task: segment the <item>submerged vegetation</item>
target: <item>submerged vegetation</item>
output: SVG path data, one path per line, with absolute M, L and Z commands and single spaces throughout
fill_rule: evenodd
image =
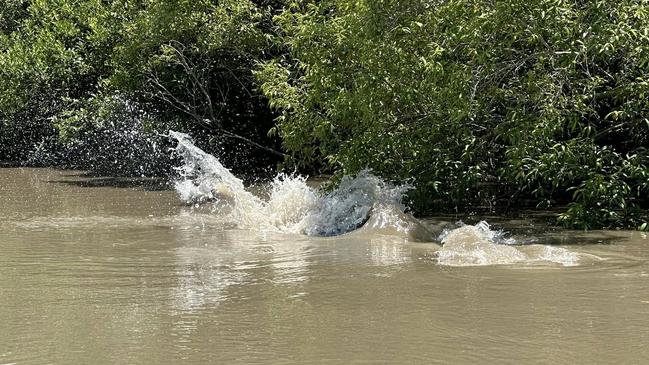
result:
M 443 210 L 503 209 L 531 205 L 543 208 L 564 207 L 558 222 L 573 228 L 647 227 L 649 186 L 649 0 L 602 1 L 516 0 L 509 2 L 401 0 L 192 0 L 6 0 L 0 17 L 0 160 L 37 164 L 64 164 L 123 174 L 159 174 L 168 168 L 164 138 L 159 135 L 172 128 L 184 130 L 236 169 L 281 164 L 286 168 L 346 175 L 370 168 L 386 179 L 412 183 L 411 206 L 420 213 Z

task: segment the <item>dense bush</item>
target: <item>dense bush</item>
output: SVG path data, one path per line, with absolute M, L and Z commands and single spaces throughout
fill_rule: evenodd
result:
M 8 6 L 0 10 L 2 22 L 0 65 L 0 138 L 3 142 L 0 152 L 3 159 L 23 159 L 33 146 L 57 134 L 51 123 L 51 118 L 65 109 L 70 102 L 96 90 L 96 83 L 102 73 L 107 58 L 101 56 L 110 32 L 104 31 L 94 17 L 100 17 L 106 14 L 106 7 L 102 1 L 72 1 L 62 0 L 40 1 L 15 1 L 8 1 Z
M 269 47 L 268 35 L 264 32 L 264 25 L 270 22 L 269 10 L 258 6 L 251 1 L 229 0 L 216 2 L 208 0 L 184 2 L 165 0 L 151 3 L 139 10 L 126 22 L 121 31 L 122 41 L 115 47 L 114 58 L 115 71 L 107 81 L 109 87 L 119 90 L 129 90 L 151 101 L 157 101 L 160 107 L 185 117 L 186 127 L 191 129 L 198 135 L 206 135 L 218 138 L 220 144 L 232 147 L 241 142 L 250 144 L 244 150 L 274 152 L 265 146 L 275 143 L 266 136 L 273 123 L 273 118 L 269 111 L 266 100 L 255 88 L 252 70 L 258 60 L 263 58 Z
M 495 2 L 469 1 L 324 0 L 294 2 L 277 20 L 283 35 L 281 41 L 289 47 L 289 55 L 264 63 L 258 76 L 271 105 L 281 113 L 276 128 L 286 149 L 298 164 L 324 163 L 340 173 L 353 173 L 369 166 L 382 176 L 399 180 L 415 178 L 414 204 L 420 210 L 510 204 L 522 198 L 532 198 L 545 207 L 570 202 L 569 208 L 560 218 L 566 225 L 585 228 L 639 224 L 645 217 L 648 191 L 649 81 L 649 3 L 645 1 L 600 1 L 580 2 L 549 0 Z
M 159 133 L 171 127 L 186 130 L 232 166 L 272 164 L 282 159 L 304 171 L 328 171 L 340 176 L 369 168 L 387 179 L 411 182 L 416 188 L 410 196 L 415 211 L 496 209 L 532 203 L 541 207 L 566 206 L 559 219 L 564 225 L 581 228 L 638 226 L 647 221 L 649 178 L 649 0 L 600 1 L 516 0 L 507 2 L 402 0 L 193 0 L 7 0 L 0 12 L 0 160 L 79 164 L 109 173 L 156 173 L 157 160 L 123 149 L 117 141 L 148 152 Z M 132 164 L 111 155 L 132 156 Z
M 235 164 L 247 165 L 249 158 L 268 163 L 282 156 L 276 150 L 276 139 L 266 136 L 274 121 L 266 100 L 255 87 L 252 70 L 258 60 L 271 55 L 267 32 L 270 28 L 272 2 L 230 1 L 185 1 L 167 0 L 144 2 L 132 0 L 56 0 L 14 1 L 1 11 L 0 62 L 0 141 L 16 141 L 0 148 L 0 159 L 24 160 L 29 156 L 73 156 L 63 151 L 33 154 L 33 150 L 45 146 L 66 150 L 71 146 L 70 136 L 87 138 L 99 130 L 117 135 L 138 129 L 96 118 L 110 113 L 99 113 L 89 117 L 86 112 L 97 109 L 98 100 L 104 101 L 129 95 L 129 100 L 149 109 L 160 120 L 148 124 L 145 134 L 165 130 L 171 121 L 176 126 L 199 136 L 203 143 L 235 152 L 224 154 Z M 76 144 L 95 145 L 100 139 L 90 142 L 77 139 Z M 124 173 L 122 166 L 116 165 L 114 172 Z M 52 141 L 68 138 L 63 144 Z M 101 169 L 107 171 L 109 166 L 102 164 Z

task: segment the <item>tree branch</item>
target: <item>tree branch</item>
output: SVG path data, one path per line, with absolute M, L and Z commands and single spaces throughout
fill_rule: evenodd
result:
M 185 47 L 179 41 L 172 41 L 168 46 L 173 52 L 175 56 L 175 63 L 181 67 L 189 79 L 190 87 L 181 83 L 181 93 L 183 90 L 191 100 L 188 102 L 182 100 L 164 85 L 156 71 L 148 73 L 148 80 L 151 86 L 157 91 L 150 94 L 168 104 L 175 109 L 188 115 L 200 124 L 208 129 L 219 133 L 225 137 L 242 141 L 250 145 L 280 157 L 286 157 L 287 155 L 272 148 L 263 145 L 248 138 L 224 129 L 222 125 L 216 118 L 214 107 L 208 88 L 209 80 L 206 76 L 204 77 L 199 76 L 196 70 L 197 66 L 190 61 L 183 52 Z M 245 91 L 249 93 L 242 81 L 237 78 L 233 71 L 226 69 L 241 85 Z M 223 100 L 224 104 L 227 99 L 226 94 L 221 88 L 217 88 Z M 202 102 L 197 100 L 203 98 Z M 206 117 L 203 112 L 208 113 Z

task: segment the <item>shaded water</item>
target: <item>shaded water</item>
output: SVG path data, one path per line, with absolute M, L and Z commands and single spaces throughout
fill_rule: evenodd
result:
M 502 237 L 480 225 L 460 227 L 441 237 L 446 240 L 444 248 L 433 242 L 420 242 L 380 223 L 394 219 L 386 212 L 375 213 L 364 228 L 342 236 L 318 237 L 269 229 L 242 228 L 209 209 L 182 205 L 174 192 L 147 181 L 135 189 L 120 180 L 83 177 L 82 173 L 47 169 L 0 169 L 0 364 L 30 364 L 287 363 L 291 364 L 352 363 L 541 363 L 570 364 L 649 363 L 649 240 L 643 233 L 622 231 L 574 232 L 538 227 L 527 221 L 498 221 L 511 235 Z M 428 218 L 422 224 L 437 236 L 454 222 Z M 530 246 L 505 246 L 508 237 L 518 243 L 535 242 Z

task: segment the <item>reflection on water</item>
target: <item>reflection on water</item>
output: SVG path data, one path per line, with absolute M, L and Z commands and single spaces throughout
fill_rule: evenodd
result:
M 0 178 L 0 363 L 34 364 L 51 363 L 77 364 L 100 363 L 150 364 L 167 363 L 337 363 L 519 363 L 594 364 L 649 363 L 649 240 L 644 233 L 619 231 L 579 232 L 543 229 L 527 230 L 528 222 L 501 222 L 501 226 L 514 233 L 516 243 L 535 242 L 531 245 L 499 246 L 517 250 L 505 265 L 461 266 L 461 260 L 480 261 L 493 247 L 461 235 L 482 235 L 470 226 L 455 233 L 443 246 L 430 242 L 411 242 L 409 237 L 384 229 L 362 229 L 343 236 L 322 238 L 260 230 L 240 230 L 205 209 L 180 206 L 174 192 L 89 184 L 56 183 L 86 180 L 73 172 L 44 169 L 1 169 Z M 423 223 L 439 233 L 445 224 L 431 218 Z M 444 264 L 445 255 L 453 256 L 453 265 Z M 571 256 L 575 265 L 564 265 Z M 529 257 L 545 259 L 531 262 Z
M 216 305 L 222 301 L 228 300 L 231 293 L 227 290 L 232 286 L 257 284 L 267 281 L 276 284 L 288 284 L 302 282 L 308 280 L 308 271 L 310 252 L 310 242 L 298 239 L 294 241 L 276 240 L 263 234 L 251 234 L 245 231 L 235 230 L 228 231 L 208 229 L 203 227 L 195 230 L 179 227 L 174 230 L 177 242 L 187 242 L 188 244 L 174 250 L 175 260 L 181 269 L 176 274 L 179 279 L 178 287 L 174 288 L 177 307 L 177 311 L 193 311 L 208 305 Z

